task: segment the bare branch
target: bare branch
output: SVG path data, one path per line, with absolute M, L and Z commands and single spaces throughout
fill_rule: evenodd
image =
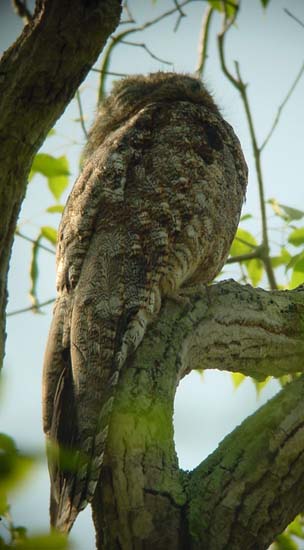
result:
M 302 21 L 288 10 L 287 8 L 283 8 L 284 12 L 293 19 L 300 25 L 303 27 L 304 27 L 304 22 Z
M 180 5 L 178 4 L 178 0 L 173 0 L 173 2 L 179 12 L 180 16 L 180 17 L 184 17 L 185 15 L 185 14 L 182 10 Z
M 25 235 L 18 230 L 16 230 L 15 234 L 19 237 L 25 240 L 34 244 L 39 248 L 48 252 L 54 255 L 55 255 L 55 251 L 40 243 L 40 241 L 37 245 L 37 241 Z
M 125 77 L 129 75 L 126 73 L 121 73 L 109 71 L 103 71 L 99 69 L 93 68 L 92 67 L 91 71 L 96 72 L 100 74 L 102 73 L 108 75 L 121 77 Z
M 173 63 L 158 57 L 149 49 L 145 43 L 141 43 L 123 40 L 121 40 L 120 43 L 123 44 L 132 46 L 139 47 L 143 49 L 154 59 L 162 63 L 169 65 L 173 65 Z
M 270 375 L 277 376 L 304 371 L 303 355 L 304 351 L 304 287 L 289 291 L 267 291 L 247 285 L 242 285 L 230 280 L 207 286 L 180 289 L 181 297 L 185 296 L 186 301 L 178 303 L 168 300 L 164 304 L 159 319 L 153 325 L 153 330 L 148 332 L 141 346 L 140 358 L 143 363 L 155 347 L 157 341 L 162 342 L 162 349 L 170 349 L 180 378 L 194 369 L 216 369 L 237 372 L 259 379 L 263 379 Z
M 78 106 L 79 112 L 79 119 L 84 135 L 87 140 L 88 138 L 88 133 L 85 125 L 83 112 L 80 94 L 79 90 L 77 90 L 76 93 L 76 98 Z
M 32 311 L 36 313 L 42 308 L 55 302 L 55 298 L 39 303 L 21 309 L 12 311 L 7 313 L 7 317 L 9 316 L 13 316 L 27 312 Z
M 188 491 L 188 505 L 189 529 L 196 542 L 196 547 L 209 549 L 214 548 L 268 548 L 275 536 L 279 533 L 303 510 L 304 456 L 304 406 L 303 402 L 304 378 L 301 377 L 288 385 L 277 395 L 246 420 L 222 441 L 216 451 L 189 474 Z
M 254 252 L 231 257 L 227 259 L 226 264 L 240 263 L 241 262 L 250 260 L 255 259 L 260 259 L 260 255 L 259 248 L 257 248 Z
M 302 76 L 304 71 L 304 63 L 303 63 L 297 76 L 289 90 L 285 98 L 282 103 L 279 107 L 275 118 L 271 128 L 264 141 L 260 147 L 260 152 L 263 152 L 262 151 L 272 136 L 278 124 L 283 110 L 291 96 Z
M 197 0 L 185 0 L 179 4 L 179 9 L 175 5 L 175 7 L 146 22 L 142 25 L 136 26 L 121 32 L 119 34 L 112 36 L 112 40 L 107 48 L 103 57 L 100 69 L 101 74 L 105 75 L 109 72 L 109 68 L 112 54 L 116 46 L 123 40 L 128 36 L 134 33 L 140 32 L 156 24 L 166 18 L 172 15 L 177 12 L 181 8 Z M 106 78 L 102 77 L 100 81 L 98 96 L 98 103 L 101 102 L 105 95 Z
M 204 69 L 207 56 L 207 49 L 209 33 L 211 19 L 213 12 L 214 14 L 214 10 L 211 5 L 212 4 L 208 4 L 208 5 L 204 12 L 202 22 L 200 35 L 198 53 L 199 53 L 197 66 L 195 72 L 198 77 L 201 77 Z
M 277 285 L 269 254 L 270 249 L 269 244 L 268 231 L 264 190 L 264 186 L 261 163 L 261 152 L 257 142 L 256 134 L 255 130 L 247 93 L 247 86 L 242 79 L 240 72 L 239 62 L 235 61 L 235 65 L 237 78 L 228 70 L 225 58 L 224 45 L 225 35 L 233 23 L 234 17 L 227 21 L 224 18 L 222 30 L 218 36 L 218 44 L 221 67 L 224 73 L 232 84 L 238 91 L 242 100 L 248 124 L 253 151 L 257 175 L 262 225 L 262 243 L 261 248 L 264 253 L 260 256 L 264 264 L 269 284 L 271 289 L 276 289 Z
M 29 23 L 32 19 L 33 16 L 27 6 L 27 1 L 25 0 L 12 0 L 12 3 L 14 8 L 17 15 L 22 18 L 25 23 Z
M 179 13 L 176 23 L 175 23 L 173 31 L 176 32 L 177 32 L 178 29 L 181 22 L 182 18 L 186 16 L 186 15 L 182 10 L 179 4 L 178 5 L 178 0 L 173 0 L 174 4 L 177 8 Z
M 128 0 L 125 0 L 123 7 L 123 9 L 126 13 L 128 18 L 128 20 L 121 21 L 120 24 L 133 23 L 135 23 L 136 22 L 131 12 L 128 4 Z

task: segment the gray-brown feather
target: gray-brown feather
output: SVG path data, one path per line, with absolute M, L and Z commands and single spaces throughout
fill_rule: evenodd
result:
M 118 374 L 128 356 L 140 344 L 147 326 L 159 312 L 163 297 L 188 284 L 211 282 L 224 265 L 238 222 L 247 184 L 247 167 L 238 141 L 231 127 L 223 120 L 211 97 L 198 80 L 185 75 L 157 73 L 146 77 L 133 77 L 119 83 L 103 106 L 92 131 L 86 151 L 84 168 L 71 193 L 60 225 L 57 255 L 57 277 L 58 297 L 45 358 L 44 377 L 44 423 L 47 436 L 64 447 L 78 449 L 80 458 L 74 472 L 64 471 L 51 460 L 52 500 L 52 523 L 62 530 L 69 530 L 78 512 L 92 499 L 99 476 Z M 66 416 L 73 407 L 73 422 Z

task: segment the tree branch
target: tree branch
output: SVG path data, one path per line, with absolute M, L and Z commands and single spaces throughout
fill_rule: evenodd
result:
M 265 200 L 264 193 L 264 184 L 262 175 L 261 156 L 261 151 L 257 143 L 257 139 L 247 93 L 247 86 L 241 77 L 239 63 L 235 62 L 237 77 L 236 79 L 228 69 L 225 58 L 225 54 L 224 43 L 227 32 L 235 20 L 235 16 L 228 20 L 224 19 L 222 31 L 218 34 L 218 45 L 221 67 L 224 73 L 229 80 L 238 91 L 241 97 L 244 107 L 249 129 L 255 163 L 258 184 L 259 196 L 262 224 L 262 244 L 260 248 L 261 258 L 264 264 L 269 284 L 271 289 L 277 289 L 275 277 L 270 258 L 270 252 L 267 221 Z
M 199 36 L 198 61 L 197 66 L 195 70 L 196 75 L 201 78 L 204 70 L 205 65 L 207 58 L 207 52 L 209 32 L 212 16 L 214 12 L 214 8 L 209 3 L 204 12 L 201 26 L 200 37 Z
M 156 322 L 151 325 L 142 343 L 122 370 L 117 390 L 100 481 L 93 503 L 93 516 L 97 534 L 97 549 L 101 550 L 107 541 L 107 548 L 188 548 L 210 550 L 267 548 L 261 541 L 271 542 L 276 534 L 282 531 L 303 506 L 304 456 L 304 382 L 295 382 L 225 439 L 219 449 L 190 475 L 179 470 L 173 439 L 173 406 L 178 381 L 193 368 L 224 368 L 258 376 L 303 370 L 304 290 L 266 292 L 229 281 L 201 289 L 184 289 L 186 300 L 166 301 Z
M 291 96 L 302 76 L 304 71 L 304 63 L 303 63 L 298 74 L 297 75 L 288 92 L 285 98 L 279 107 L 273 123 L 267 135 L 259 149 L 261 153 L 262 152 L 272 136 L 278 124 L 283 110 Z
M 175 3 L 175 7 L 164 12 L 158 16 L 148 21 L 143 24 L 138 26 L 134 26 L 124 31 L 119 32 L 119 33 L 112 37 L 112 41 L 109 44 L 104 53 L 100 69 L 101 74 L 104 75 L 109 74 L 109 69 L 112 55 L 115 48 L 123 40 L 128 36 L 135 33 L 141 32 L 150 27 L 153 26 L 161 21 L 177 12 L 181 13 L 180 12 L 181 8 L 182 8 L 189 4 L 195 0 L 185 0 L 177 6 Z M 104 76 L 101 76 L 98 94 L 98 103 L 100 103 L 105 96 L 105 92 L 106 80 Z
M 26 0 L 13 0 L 13 6 L 18 16 L 22 18 L 23 19 L 25 23 L 29 23 L 32 19 L 32 15 L 29 9 L 28 9 Z
M 189 529 L 195 542 L 191 548 L 203 548 L 207 550 L 220 550 L 226 548 L 266 549 L 272 543 L 276 535 L 282 532 L 298 513 L 303 512 L 304 500 L 304 376 L 286 386 L 282 391 L 226 437 L 215 452 L 209 457 L 189 475 L 188 498 L 188 509 Z
M 304 288 L 287 291 L 268 291 L 257 289 L 228 280 L 202 289 L 185 289 L 186 303 L 176 303 L 169 300 L 164 304 L 159 319 L 148 332 L 142 345 L 142 355 L 151 354 L 151 349 L 158 345 L 155 341 L 156 335 L 164 341 L 164 347 L 170 347 L 175 353 L 176 367 L 181 378 L 193 369 L 216 369 L 242 373 L 262 380 L 269 375 L 278 376 L 289 373 L 304 372 L 303 354 L 304 350 Z
M 0 228 L 0 366 L 4 351 L 5 329 L 5 318 L 4 314 L 7 298 L 6 285 L 8 266 L 18 213 L 25 194 L 28 173 L 34 156 L 49 131 L 62 113 L 97 58 L 109 35 L 115 28 L 118 23 L 121 11 L 121 4 L 119 0 L 101 0 L 85 3 L 81 0 L 75 0 L 72 11 L 69 0 L 41 0 L 37 5 L 34 15 L 16 42 L 2 56 L 0 64 L 0 159 L 1 163 L 0 186 L 0 209 L 1 213 Z

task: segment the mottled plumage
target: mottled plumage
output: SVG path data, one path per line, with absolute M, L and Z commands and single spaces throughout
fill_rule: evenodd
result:
M 130 77 L 119 82 L 101 108 L 91 132 L 85 152 L 83 170 L 71 193 L 60 224 L 57 253 L 57 299 L 45 357 L 44 376 L 44 427 L 48 440 L 57 443 L 65 449 L 76 449 L 73 468 L 64 464 L 64 454 L 50 452 L 51 498 L 51 522 L 59 529 L 69 531 L 77 514 L 92 499 L 99 476 L 106 443 L 108 426 L 118 375 L 127 358 L 140 344 L 147 326 L 157 315 L 164 297 L 189 284 L 208 283 L 217 275 L 224 263 L 237 227 L 247 182 L 247 170 L 239 142 L 229 124 L 224 121 L 208 92 L 196 78 L 172 73 L 158 73 L 147 76 Z

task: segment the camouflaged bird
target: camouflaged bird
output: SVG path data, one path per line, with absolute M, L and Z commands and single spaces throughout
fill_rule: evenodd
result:
M 223 118 L 203 84 L 197 79 L 186 75 L 160 72 L 146 76 L 131 76 L 115 84 L 112 92 L 101 106 L 85 149 L 83 169 L 69 197 L 59 229 L 57 253 L 57 298 L 45 356 L 43 402 L 44 429 L 51 446 L 49 465 L 51 481 L 51 523 L 63 532 L 70 529 L 77 515 L 92 499 L 99 479 L 116 385 L 127 357 L 136 350 L 143 338 L 148 324 L 156 318 L 164 298 L 185 286 L 211 282 L 221 269 L 226 259 L 238 224 L 247 182 L 247 168 L 239 142 L 232 128 Z M 73 450 L 72 466 L 66 463 L 66 453 Z

